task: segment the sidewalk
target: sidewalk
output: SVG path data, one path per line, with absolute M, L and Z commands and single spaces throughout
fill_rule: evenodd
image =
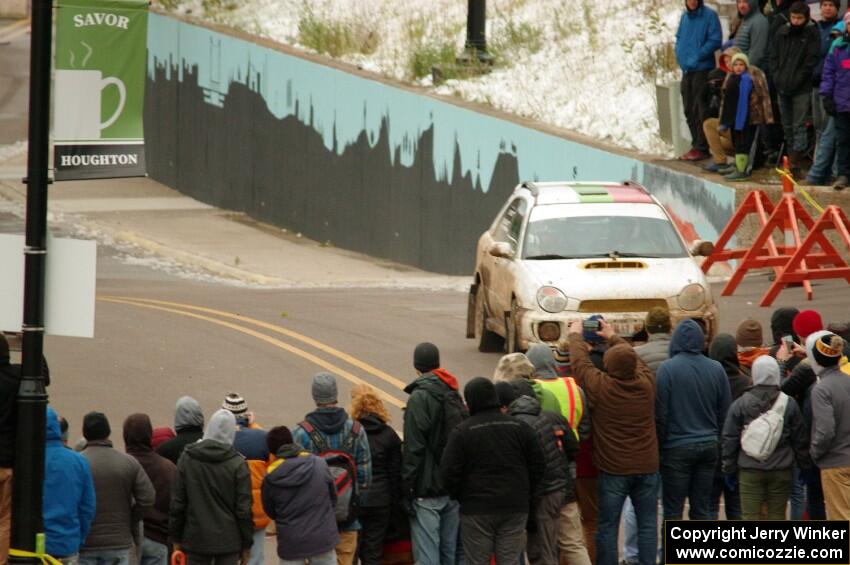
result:
M 163 260 L 207 277 L 211 275 L 231 283 L 281 288 L 363 287 L 412 288 L 466 291 L 471 278 L 439 275 L 337 248 L 328 247 L 276 227 L 259 223 L 240 213 L 218 209 L 185 196 L 148 178 L 56 182 L 49 187 L 49 226 L 85 239 L 97 239 L 100 244 L 117 248 L 141 259 L 154 259 L 148 263 L 155 268 Z M 0 202 L 7 211 L 24 217 L 25 187 L 20 180 L 25 175 L 26 155 L 19 152 L 4 161 L 0 155 Z

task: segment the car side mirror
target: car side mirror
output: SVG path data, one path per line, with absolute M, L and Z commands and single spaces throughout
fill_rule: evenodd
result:
M 704 240 L 695 240 L 692 244 L 690 250 L 691 254 L 695 256 L 709 257 L 713 253 L 714 249 L 714 245 L 712 242 Z
M 495 242 L 488 247 L 488 252 L 491 256 L 499 258 L 512 259 L 514 256 L 514 252 L 509 243 L 503 242 Z

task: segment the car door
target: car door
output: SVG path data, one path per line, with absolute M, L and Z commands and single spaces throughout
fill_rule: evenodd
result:
M 512 250 L 514 255 L 512 259 L 495 257 L 488 255 L 492 262 L 491 277 L 491 283 L 488 287 L 490 311 L 500 323 L 504 320 L 503 313 L 510 310 L 512 293 L 520 251 L 521 236 L 528 210 L 528 201 L 524 198 L 518 197 L 508 207 L 497 226 L 493 234 L 494 241 L 508 243 Z

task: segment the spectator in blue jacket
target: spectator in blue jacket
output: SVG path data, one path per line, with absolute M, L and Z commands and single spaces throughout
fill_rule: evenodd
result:
M 52 407 L 47 407 L 47 420 L 45 462 L 43 515 L 46 544 L 46 552 L 64 563 L 74 563 L 81 547 L 88 535 L 96 510 L 96 501 L 93 480 L 88 461 L 80 454 L 66 447 L 63 443 L 58 416 Z
M 730 387 L 725 371 L 721 364 L 703 355 L 705 337 L 702 329 L 695 321 L 687 319 L 679 324 L 673 334 L 670 346 L 670 359 L 661 364 L 656 374 L 656 425 L 661 456 L 664 519 L 681 519 L 686 497 L 690 504 L 689 519 L 705 520 L 712 519 L 711 498 L 720 437 L 731 396 Z
M 843 35 L 834 42 L 830 52 L 825 59 L 821 81 L 820 91 L 825 111 L 834 118 L 835 129 L 837 138 L 836 142 L 838 166 L 838 177 L 833 186 L 837 191 L 850 185 L 850 11 L 844 17 L 845 30 Z
M 716 67 L 715 52 L 721 47 L 722 33 L 719 19 L 715 11 L 704 5 L 703 0 L 685 0 L 686 8 L 681 17 L 676 36 L 675 50 L 678 63 L 683 73 L 681 88 L 684 109 L 692 139 L 692 148 L 679 158 L 683 160 L 694 161 L 708 158 L 708 144 L 702 128 L 703 119 L 700 108 L 700 96 L 707 81 L 709 72 Z

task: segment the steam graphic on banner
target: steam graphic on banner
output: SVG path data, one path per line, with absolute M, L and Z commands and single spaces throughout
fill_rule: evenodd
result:
M 53 124 L 55 179 L 60 180 L 141 176 L 146 174 L 144 147 L 143 118 L 147 28 L 147 0 L 60 0 L 57 23 Z

